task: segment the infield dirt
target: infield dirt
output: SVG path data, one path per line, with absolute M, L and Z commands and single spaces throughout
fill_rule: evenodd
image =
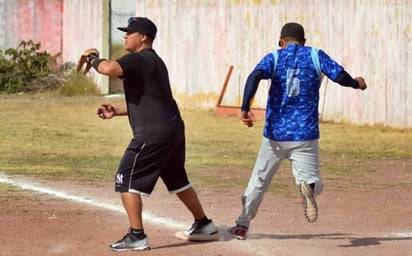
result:
M 347 189 L 342 189 L 343 184 L 338 181 L 329 180 L 325 177 L 325 190 L 317 199 L 319 210 L 319 217 L 316 223 L 307 223 L 303 215 L 298 192 L 287 196 L 267 193 L 256 217 L 251 224 L 248 239 L 243 241 L 229 239 L 223 233 L 221 241 L 211 242 L 187 242 L 176 239 L 173 234 L 183 228 L 182 224 L 190 226 L 192 222 L 191 216 L 174 195 L 169 195 L 161 181 L 158 183 L 152 196 L 144 199 L 144 211 L 151 216 L 157 216 L 180 224 L 175 226 L 168 224 L 157 224 L 153 221 L 147 221 L 145 228 L 152 249 L 148 251 L 116 253 L 109 250 L 108 245 L 122 237 L 127 230 L 127 219 L 124 213 L 54 196 L 17 188 L 1 194 L 0 223 L 0 255 L 4 256 L 87 255 L 178 255 L 197 256 L 204 255 L 213 256 L 238 255 L 302 255 L 306 256 L 339 255 L 412 255 L 412 193 L 411 160 L 386 163 L 376 163 L 375 170 L 363 183 L 376 186 L 353 186 Z M 103 203 L 122 209 L 118 195 L 113 192 L 112 182 L 86 184 L 75 181 L 42 180 L 23 176 L 8 176 L 9 179 L 57 191 Z M 240 211 L 240 196 L 245 187 L 239 187 L 230 191 L 214 191 L 206 187 L 196 188 L 209 216 L 221 230 L 232 225 Z M 249 177 L 249 170 L 229 170 L 224 173 L 229 179 L 231 175 Z M 218 172 L 221 170 L 211 169 L 201 171 Z

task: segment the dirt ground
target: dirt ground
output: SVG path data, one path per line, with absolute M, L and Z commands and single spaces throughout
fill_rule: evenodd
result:
M 385 164 L 377 164 L 375 172 L 351 179 L 359 181 L 355 184 L 366 184 L 341 190 L 342 182 L 323 177 L 326 184 L 324 192 L 317 199 L 319 210 L 318 222 L 312 224 L 305 222 L 298 194 L 294 195 L 284 196 L 267 193 L 257 216 L 251 223 L 248 239 L 244 241 L 234 240 L 224 233 L 225 228 L 233 225 L 236 218 L 240 212 L 240 196 L 244 188 L 240 187 L 229 191 L 213 191 L 207 188 L 196 188 L 206 211 L 220 229 L 221 241 L 196 243 L 182 241 L 174 238 L 174 233 L 191 225 L 192 218 L 175 196 L 168 194 L 160 181 L 152 196 L 144 199 L 145 218 L 146 222 L 145 230 L 152 250 L 140 252 L 111 252 L 107 246 L 122 237 L 127 230 L 128 224 L 117 194 L 113 192 L 112 182 L 86 184 L 74 181 L 56 181 L 25 177 L 0 175 L 2 179 L 24 188 L 9 195 L 1 194 L 0 223 L 0 255 L 4 256 L 91 255 L 180 255 L 195 256 L 206 255 L 210 256 L 243 255 L 302 255 L 306 256 L 341 255 L 384 255 L 399 256 L 412 255 L 412 192 L 411 161 L 398 161 Z M 249 176 L 248 170 L 234 170 L 225 172 L 226 176 Z M 220 170 L 209 170 L 216 173 Z

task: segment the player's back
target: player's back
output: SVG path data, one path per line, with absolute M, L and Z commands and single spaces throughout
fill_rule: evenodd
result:
M 271 139 L 283 141 L 290 141 L 311 140 L 319 137 L 318 122 L 318 107 L 320 79 L 311 55 L 313 48 L 291 43 L 286 48 L 277 50 L 277 57 L 276 64 L 269 93 L 267 108 L 267 124 L 265 128 L 265 132 Z

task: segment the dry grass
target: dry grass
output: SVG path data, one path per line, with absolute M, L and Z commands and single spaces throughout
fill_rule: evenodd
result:
M 38 95 L 16 95 L 10 96 L 0 95 L 2 104 L 0 138 L 0 171 L 9 174 L 39 175 L 45 178 L 72 179 L 88 181 L 92 180 L 109 181 L 113 179 L 113 175 L 123 152 L 131 137 L 131 132 L 126 118 L 116 118 L 112 120 L 100 120 L 95 113 L 97 107 L 104 102 L 123 103 L 123 99 L 109 99 L 101 97 L 53 97 Z M 185 120 L 187 139 L 187 167 L 193 183 L 205 186 L 212 186 L 216 188 L 224 186 L 244 186 L 254 162 L 261 139 L 263 121 L 259 121 L 254 128 L 247 128 L 235 117 L 216 117 L 212 111 L 183 110 L 182 114 Z M 372 162 L 386 160 L 412 159 L 412 129 L 395 129 L 384 127 L 355 126 L 347 124 L 323 123 L 321 127 L 321 167 L 330 180 L 341 180 L 347 173 L 374 173 Z M 232 170 L 242 170 L 248 174 L 238 178 L 234 173 L 232 179 L 220 179 L 219 172 L 203 173 L 207 169 L 214 170 L 228 167 L 229 175 Z M 278 184 L 279 190 L 291 183 L 290 171 L 279 175 Z M 290 164 L 286 162 L 282 165 L 283 169 L 289 169 Z

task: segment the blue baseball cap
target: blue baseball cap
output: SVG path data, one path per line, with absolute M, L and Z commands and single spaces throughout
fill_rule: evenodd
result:
M 124 32 L 135 31 L 133 32 L 138 32 L 147 36 L 152 39 L 155 39 L 157 31 L 156 25 L 149 19 L 145 17 L 130 17 L 128 21 L 128 26 L 126 27 L 118 27 L 118 29 Z

